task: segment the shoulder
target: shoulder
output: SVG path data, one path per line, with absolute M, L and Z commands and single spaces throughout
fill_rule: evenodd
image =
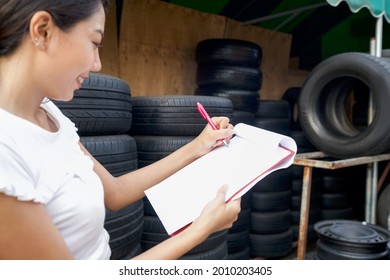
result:
M 44 109 L 49 113 L 54 120 L 61 127 L 62 131 L 64 128 L 73 132 L 77 132 L 78 129 L 77 129 L 75 125 L 58 107 L 55 103 L 50 100 L 49 100 L 42 102 L 41 107 Z
M 43 102 L 42 101 L 41 107 L 43 108 L 49 113 L 53 116 L 57 118 L 67 118 L 61 111 L 55 103 L 48 99 Z

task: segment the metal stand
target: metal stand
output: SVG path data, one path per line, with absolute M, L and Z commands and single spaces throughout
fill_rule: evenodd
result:
M 366 186 L 366 206 L 365 218 L 367 223 L 375 223 L 377 184 L 377 169 L 372 167 L 381 161 L 390 160 L 390 154 L 384 154 L 373 156 L 358 157 L 354 158 L 330 161 L 322 160 L 324 158 L 328 156 L 322 152 L 313 152 L 309 153 L 297 154 L 293 164 L 296 165 L 304 166 L 303 179 L 300 219 L 297 258 L 299 260 L 304 260 L 305 258 L 307 239 L 308 219 L 309 215 L 310 199 L 312 175 L 312 168 L 336 169 L 365 164 L 368 164 Z

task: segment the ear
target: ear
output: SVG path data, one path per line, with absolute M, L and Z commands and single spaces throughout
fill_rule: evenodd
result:
M 35 45 L 37 47 L 41 49 L 45 49 L 47 44 L 52 36 L 55 25 L 51 15 L 48 12 L 44 11 L 40 11 L 36 13 L 35 13 L 31 19 L 30 22 L 30 29 L 29 33 L 30 37 Z

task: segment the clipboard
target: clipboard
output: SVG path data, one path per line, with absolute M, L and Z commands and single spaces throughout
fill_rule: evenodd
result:
M 246 193 L 258 182 L 270 173 L 280 169 L 289 167 L 293 162 L 297 149 L 296 143 L 291 137 L 245 124 L 241 122 L 234 127 L 235 136 L 231 140 L 228 147 L 222 146 L 215 149 L 198 159 L 151 188 L 145 191 L 147 197 L 169 235 L 173 235 L 181 231 L 199 216 L 205 205 L 215 198 L 217 192 L 225 183 L 229 187 L 225 198 L 225 202 L 241 197 Z

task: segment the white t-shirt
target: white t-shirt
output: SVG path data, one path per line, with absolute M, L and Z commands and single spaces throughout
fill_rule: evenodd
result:
M 62 114 L 55 104 L 50 101 L 40 106 L 48 113 L 59 129 L 54 133 L 47 131 L 32 123 L 16 116 L 0 108 L 0 191 L 21 201 L 32 201 L 43 204 L 76 259 L 109 259 L 111 253 L 109 245 L 109 236 L 104 227 L 105 214 L 103 189 L 101 181 L 93 169 L 93 161 L 82 152 L 78 144 L 79 140 L 74 124 Z

